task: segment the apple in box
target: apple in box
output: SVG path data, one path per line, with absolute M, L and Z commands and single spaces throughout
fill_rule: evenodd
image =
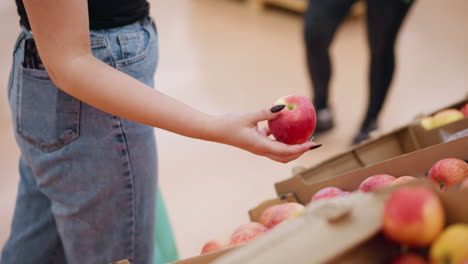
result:
M 397 180 L 395 180 L 390 184 L 393 185 L 403 184 L 413 181 L 418 179 L 412 176 L 402 176 L 397 178 L 395 179 Z
M 436 264 L 441 263 L 458 264 L 464 264 L 468 263 L 468 224 L 459 223 L 448 226 L 431 246 L 429 254 L 430 262 Z
M 424 187 L 403 187 L 394 191 L 387 200 L 385 206 L 382 221 L 382 229 L 387 238 L 399 243 L 414 247 L 425 247 L 431 244 L 441 232 L 445 223 L 445 213 L 441 202 L 437 195 L 430 190 Z
M 229 246 L 230 240 L 226 238 L 216 238 L 205 243 L 205 244 L 202 249 L 201 254 L 204 254 L 219 250 L 226 248 Z
M 463 116 L 468 117 L 468 103 L 465 103 L 460 109 L 460 111 L 465 115 Z
M 269 229 L 271 229 L 277 225 L 289 219 L 292 219 L 300 215 L 305 211 L 305 207 L 299 203 L 291 202 L 280 204 L 271 206 L 264 210 L 260 216 L 258 221 L 262 224 Z
M 327 199 L 340 196 L 344 196 L 350 194 L 350 192 L 341 190 L 340 188 L 334 187 L 326 187 L 320 190 L 312 197 L 310 202 L 322 199 Z
M 435 114 L 432 119 L 432 127 L 434 128 L 446 125 L 464 118 L 464 114 L 460 110 L 454 109 L 445 109 Z
M 396 179 L 396 178 L 390 175 L 386 174 L 377 174 L 379 175 L 374 175 L 367 178 L 360 184 L 359 189 L 360 190 L 364 192 L 371 192 L 390 186 Z
M 428 179 L 440 185 L 441 190 L 447 190 L 460 183 L 465 179 L 468 178 L 468 164 L 463 160 L 455 158 L 449 158 L 440 160 L 434 164 L 431 168 L 428 173 Z
M 433 128 L 433 118 L 429 116 L 425 117 L 423 117 L 420 121 L 421 126 L 425 128 L 427 130 L 429 130 Z
M 268 121 L 269 128 L 273 136 L 279 141 L 288 144 L 300 144 L 305 142 L 311 138 L 314 132 L 316 125 L 316 114 L 314 106 L 308 98 L 300 95 L 288 95 L 277 100 L 273 105 L 285 105 L 285 107 L 279 114 L 277 118 Z
M 268 229 L 263 225 L 257 222 L 251 222 L 249 223 L 240 225 L 233 233 L 231 236 L 231 238 L 229 246 L 234 246 L 247 243 L 255 239 L 259 236 L 268 231 Z

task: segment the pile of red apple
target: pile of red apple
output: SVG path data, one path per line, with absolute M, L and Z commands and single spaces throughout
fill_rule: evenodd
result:
M 459 188 L 468 188 L 468 164 L 462 160 L 454 158 L 441 159 L 433 165 L 429 171 L 427 177 L 428 180 L 437 184 L 443 192 L 460 184 Z M 396 185 L 406 183 L 413 180 L 417 180 L 418 178 L 411 176 L 401 176 L 397 178 L 391 175 L 385 174 L 378 174 L 366 178 L 360 185 L 358 189 L 364 192 L 370 192 Z M 317 200 L 319 199 L 345 195 L 351 193 L 335 187 L 327 187 L 320 190 L 312 197 L 311 201 Z
M 393 192 L 386 203 L 383 216 L 383 232 L 387 238 L 402 245 L 402 249 L 407 251 L 390 260 L 390 264 L 468 264 L 468 224 L 460 224 L 445 226 L 445 217 L 443 207 L 437 195 L 426 187 L 409 187 L 405 186 Z M 434 164 L 428 172 L 427 179 L 437 184 L 442 192 L 453 188 L 468 189 L 468 164 L 463 160 L 452 158 L 440 160 Z M 359 186 L 359 191 L 370 192 L 418 179 L 412 176 L 403 176 L 396 178 L 387 174 L 379 174 L 367 178 Z M 327 187 L 320 190 L 312 197 L 311 202 L 320 199 L 346 195 L 350 193 L 335 187 Z M 430 262 L 425 261 L 425 255 L 420 252 L 428 252 L 426 255 Z M 418 254 L 411 251 L 419 252 Z
M 454 122 L 468 116 L 468 103 L 466 103 L 459 109 L 451 108 L 442 110 L 431 116 L 427 116 L 422 118 L 420 121 L 421 126 L 428 130 L 431 129 L 446 125 L 450 123 Z
M 244 244 L 254 240 L 258 237 L 272 229 L 279 224 L 289 219 L 292 219 L 300 215 L 304 212 L 305 207 L 298 203 L 290 202 L 288 203 L 278 204 L 269 207 L 263 211 L 258 220 L 258 222 L 252 222 L 240 225 L 232 234 L 229 238 L 221 238 L 208 241 L 202 248 L 201 254 L 203 254 L 233 246 Z
M 428 263 L 435 264 L 468 264 L 468 224 L 453 224 L 446 226 L 444 208 L 438 196 L 433 191 L 426 187 L 409 187 L 405 186 L 394 191 L 386 202 L 382 219 L 382 227 L 384 235 L 390 240 L 401 245 L 401 253 L 390 260 L 389 264 L 424 264 Z
M 390 240 L 410 246 L 427 246 L 433 242 L 433 248 L 431 252 L 438 252 L 439 248 L 445 249 L 447 244 L 457 253 L 460 250 L 468 249 L 451 244 L 451 237 L 460 233 L 462 238 L 465 233 L 467 241 L 464 245 L 468 247 L 468 226 L 449 227 L 444 233 L 448 232 L 448 238 L 439 235 L 444 225 L 443 209 L 437 196 L 429 190 L 419 188 L 403 187 L 393 193 L 387 204 L 384 216 L 384 232 Z M 233 246 L 247 243 L 253 240 L 272 229 L 279 224 L 300 215 L 304 212 L 305 207 L 298 203 L 291 202 L 271 206 L 263 211 L 257 222 L 252 222 L 241 225 L 236 229 L 229 238 L 221 238 L 208 241 L 202 249 L 201 253 L 203 254 Z M 442 192 L 453 188 L 468 189 L 468 163 L 459 159 L 449 158 L 440 160 L 434 164 L 428 172 L 427 179 L 436 183 L 440 188 Z M 412 176 L 402 176 L 397 178 L 387 174 L 379 174 L 367 178 L 359 186 L 359 191 L 370 192 L 418 179 Z M 351 193 L 335 187 L 327 187 L 318 191 L 311 199 L 311 203 L 318 200 L 347 195 Z M 392 264 L 413 263 L 425 263 L 422 258 L 412 254 L 400 255 L 393 260 Z M 443 242 L 434 242 L 436 236 Z M 454 233 L 453 229 L 466 231 L 458 231 Z M 446 262 L 452 264 L 463 262 Z M 436 261 L 430 263 L 445 263 Z
M 428 263 L 435 264 L 468 264 L 468 224 L 453 224 L 446 227 L 444 208 L 437 194 L 426 187 L 407 187 L 398 189 L 392 193 L 386 203 L 382 219 L 383 234 L 389 239 L 401 245 L 404 252 L 390 260 L 390 264 L 424 264 Z M 428 172 L 427 179 L 439 185 L 441 191 L 449 190 L 459 185 L 459 189 L 468 189 L 468 164 L 462 160 L 452 158 L 441 160 L 435 163 Z M 394 184 L 398 181 L 387 178 Z

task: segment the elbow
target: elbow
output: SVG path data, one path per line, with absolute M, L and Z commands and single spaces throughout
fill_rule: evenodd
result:
M 56 86 L 61 89 L 62 89 L 63 83 L 64 81 L 60 77 L 64 75 L 60 72 L 60 70 L 53 66 L 46 66 L 47 74 L 48 72 L 49 77 L 55 85 Z
M 63 91 L 73 95 L 73 90 L 74 84 L 79 77 L 80 72 L 80 68 L 83 67 L 83 58 L 70 58 L 68 59 L 64 59 L 60 61 L 53 61 L 50 65 L 46 65 L 46 69 L 48 73 L 50 78 L 57 88 Z

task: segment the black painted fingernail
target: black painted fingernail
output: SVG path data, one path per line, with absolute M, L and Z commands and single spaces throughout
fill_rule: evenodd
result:
M 276 113 L 280 111 L 285 108 L 285 105 L 278 105 L 274 106 L 270 109 L 272 113 Z
M 312 146 L 309 150 L 317 149 L 318 148 L 322 146 L 322 144 L 317 144 L 319 145 Z

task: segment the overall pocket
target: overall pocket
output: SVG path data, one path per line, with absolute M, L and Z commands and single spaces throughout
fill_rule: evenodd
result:
M 80 108 L 81 102 L 57 88 L 49 77 L 46 70 L 28 69 L 19 64 L 18 88 L 17 101 L 16 128 L 18 135 L 26 141 L 45 152 L 51 152 L 59 149 L 78 138 L 79 134 Z

